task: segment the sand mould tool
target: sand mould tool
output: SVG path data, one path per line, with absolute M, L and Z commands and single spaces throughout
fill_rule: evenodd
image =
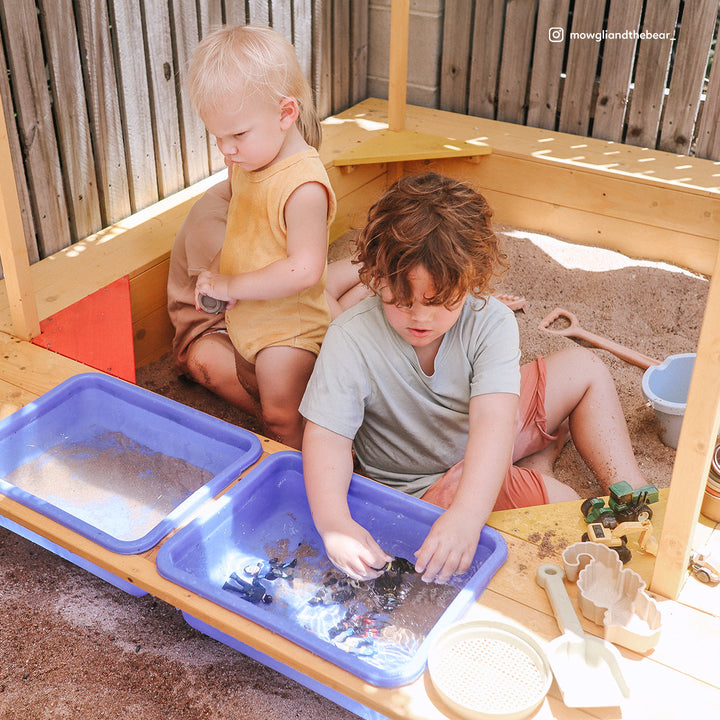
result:
M 595 623 L 603 626 L 605 640 L 642 654 L 650 652 L 657 644 L 661 633 L 662 619 L 658 603 L 645 592 L 646 585 L 639 574 L 624 566 L 616 551 L 604 545 L 587 541 L 572 544 L 565 549 L 562 556 L 565 574 L 568 581 L 577 583 L 578 603 L 583 616 Z
M 540 322 L 538 328 L 542 331 L 554 335 L 579 339 L 589 343 L 594 346 L 612 353 L 622 359 L 643 369 L 656 365 L 660 365 L 660 361 L 642 354 L 608 339 L 590 332 L 582 327 L 574 314 L 561 308 L 556 308 Z M 555 322 L 562 319 L 568 322 L 567 326 L 559 328 L 552 327 Z
M 198 302 L 201 310 L 209 314 L 220 314 L 226 311 L 227 302 L 215 298 L 201 293 L 198 297 Z M 197 276 L 202 272 L 207 270 L 207 268 L 197 267 L 188 267 L 188 273 L 192 276 Z
M 619 652 L 607 641 L 584 633 L 580 622 L 564 585 L 564 571 L 560 566 L 547 563 L 538 567 L 536 578 L 538 584 L 546 590 L 558 624 L 563 634 L 549 643 L 547 647 L 548 658 L 564 702 L 569 707 L 603 707 L 618 706 L 631 693 L 622 673 Z

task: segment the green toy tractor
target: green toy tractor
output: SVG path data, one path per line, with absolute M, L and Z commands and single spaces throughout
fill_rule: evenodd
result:
M 581 506 L 581 511 L 587 524 L 600 522 L 604 527 L 612 527 L 619 523 L 634 521 L 641 523 L 652 520 L 653 512 L 649 505 L 659 500 L 658 488 L 651 483 L 635 490 L 627 481 L 620 481 L 610 486 L 610 492 L 607 506 L 603 498 L 594 497 L 584 501 Z

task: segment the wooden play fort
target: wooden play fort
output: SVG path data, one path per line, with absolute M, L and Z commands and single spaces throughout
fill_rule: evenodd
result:
M 408 103 L 408 1 L 392 2 L 388 87 L 388 99 L 347 97 L 346 107 L 325 117 L 321 155 L 337 195 L 338 213 L 331 231 L 333 239 L 361 224 L 370 204 L 397 176 L 431 169 L 481 187 L 501 223 L 557 235 L 580 244 L 608 248 L 632 256 L 675 264 L 710 277 L 709 293 L 670 489 L 662 491 L 654 523 L 660 541 L 657 558 L 644 557 L 638 570 L 658 600 L 663 614 L 663 630 L 658 647 L 648 657 L 622 650 L 632 695 L 622 706 L 621 717 L 681 717 L 697 705 L 707 716 L 720 710 L 720 673 L 717 662 L 705 662 L 700 649 L 720 646 L 720 590 L 686 583 L 690 547 L 718 537 L 717 524 L 699 513 L 720 422 L 720 162 L 608 139 L 468 114 Z M 0 113 L 1 192 L 0 253 L 5 277 L 0 286 L 0 417 L 5 417 L 77 373 L 98 370 L 133 381 L 135 369 L 169 351 L 172 331 L 167 315 L 165 287 L 172 241 L 190 206 L 222 173 L 200 179 L 33 263 L 25 239 L 22 197 L 15 179 L 6 113 Z M 368 717 L 411 718 L 457 717 L 440 702 L 427 678 L 395 689 L 376 688 L 269 631 L 167 581 L 158 574 L 154 560 L 161 545 L 139 555 L 123 556 L 109 551 L 12 500 L 0 496 L 1 515 L 188 613 L 274 660 L 301 681 Z M 511 619 L 549 640 L 559 632 L 546 597 L 535 581 L 535 570 L 545 559 L 540 542 L 552 535 L 551 560 L 555 562 L 565 543 L 575 542 L 579 516 L 576 504 L 493 514 L 491 525 L 503 533 L 511 554 L 468 616 Z M 536 717 L 609 717 L 601 712 L 568 710 L 555 688 Z M 718 122 L 717 106 L 707 100 L 702 126 Z M 45 331 L 63 321 L 68 329 L 49 341 Z M 262 438 L 264 457 L 283 449 L 272 441 Z M 637 9 L 644 3 L 607 3 L 611 15 L 622 5 Z M 714 88 L 720 83 L 720 66 L 714 65 L 711 78 Z M 492 3 L 456 3 L 486 10 Z M 685 2 L 686 22 L 698 10 Z M 593 3 L 574 3 L 578 15 Z M 601 633 L 592 623 L 583 622 L 587 632 Z M 508 12 L 517 12 L 520 3 L 508 3 Z M 343 19 L 332 16 L 325 28 Z

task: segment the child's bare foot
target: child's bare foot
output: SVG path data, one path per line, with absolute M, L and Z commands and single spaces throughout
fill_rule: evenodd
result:
M 570 440 L 569 422 L 567 419 L 558 427 L 556 439 L 551 442 L 543 449 L 529 456 L 515 462 L 515 465 L 538 471 L 543 475 L 552 476 L 554 465 L 566 443 Z
M 524 310 L 526 304 L 526 300 L 524 297 L 505 294 L 497 294 L 493 296 L 514 311 Z

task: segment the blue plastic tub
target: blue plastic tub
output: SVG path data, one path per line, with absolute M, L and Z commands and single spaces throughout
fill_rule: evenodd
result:
M 260 440 L 254 434 L 116 378 L 93 373 L 74 376 L 0 422 L 0 492 L 58 522 L 113 552 L 135 555 L 154 546 L 202 504 L 227 487 L 262 454 Z
M 389 687 L 410 683 L 424 671 L 428 649 L 437 634 L 464 615 L 508 556 L 501 534 L 485 526 L 470 571 L 452 580 L 452 587 L 424 584 L 415 573 L 408 573 L 401 605 L 380 611 L 369 603 L 369 583 L 362 583 L 347 601 L 316 602 L 342 587 L 342 575 L 330 565 L 312 521 L 304 489 L 301 454 L 293 451 L 275 453 L 259 463 L 247 476 L 162 545 L 157 557 L 157 567 L 162 576 L 283 636 L 374 685 Z M 368 529 L 388 553 L 411 561 L 441 509 L 362 477 L 353 476 L 348 496 L 353 517 Z M 262 587 L 254 603 L 235 590 L 223 588 L 233 572 L 248 584 L 262 562 L 263 571 L 254 577 Z M 281 576 L 270 580 L 262 577 L 269 566 L 279 568 Z M 367 633 L 342 632 L 345 623 L 356 628 L 366 623 Z M 415 612 L 420 622 L 407 629 L 401 623 Z M 421 632 L 416 631 L 426 620 L 422 613 L 436 616 Z M 283 568 L 294 562 L 289 578 L 282 577 Z

